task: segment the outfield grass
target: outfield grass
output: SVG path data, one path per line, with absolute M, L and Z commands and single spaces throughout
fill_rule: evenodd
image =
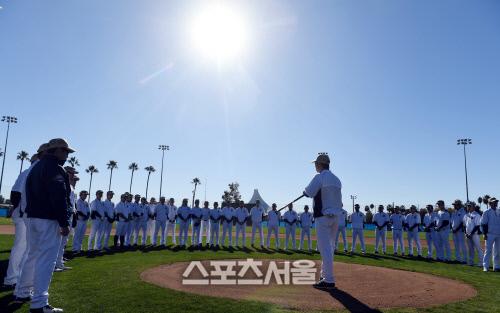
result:
M 115 312 L 119 313 L 134 312 L 289 312 L 270 304 L 251 301 L 222 299 L 190 294 L 161 288 L 141 281 L 138 275 L 145 269 L 159 265 L 173 262 L 205 259 L 256 258 L 302 259 L 307 258 L 319 259 L 319 255 L 274 253 L 211 251 L 191 251 L 153 250 L 149 251 L 131 251 L 95 257 L 80 257 L 68 262 L 74 270 L 55 274 L 50 291 L 50 300 L 53 305 L 62 307 L 68 312 Z M 389 312 L 500 312 L 500 273 L 483 273 L 480 268 L 461 265 L 439 263 L 384 256 L 369 255 L 365 256 L 339 254 L 335 261 L 370 265 L 421 272 L 457 279 L 473 285 L 479 292 L 477 297 L 464 302 L 426 309 L 385 310 Z M 9 235 L 1 235 L 0 240 L 0 271 L 3 277 L 6 270 L 9 251 L 13 238 Z M 11 292 L 0 292 L 0 312 L 27 312 L 28 304 L 19 307 L 7 306 Z M 397 286 L 393 289 L 386 292 L 396 292 Z

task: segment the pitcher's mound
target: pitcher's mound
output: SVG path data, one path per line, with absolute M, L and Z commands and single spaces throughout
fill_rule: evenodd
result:
M 300 310 L 314 310 L 344 308 L 354 312 L 367 311 L 376 308 L 395 308 L 410 307 L 419 308 L 428 307 L 466 300 L 475 296 L 477 292 L 473 287 L 464 283 L 450 279 L 419 273 L 362 265 L 341 263 L 335 262 L 335 273 L 337 281 L 337 289 L 329 292 L 317 290 L 309 285 L 278 285 L 273 278 L 269 285 L 187 285 L 182 283 L 184 273 L 189 264 L 187 261 L 148 269 L 141 274 L 141 280 L 166 288 L 215 297 L 238 299 L 254 300 L 272 303 L 285 308 Z M 261 260 L 263 264 L 260 269 L 265 277 L 270 260 Z M 196 267 L 188 279 L 203 279 Z M 201 261 L 208 273 L 215 268 L 207 261 Z M 250 268 L 244 278 L 257 278 Z M 320 262 L 316 260 L 317 278 L 319 277 Z M 237 274 L 241 267 L 234 267 Z M 284 260 L 275 260 L 278 265 Z M 236 278 L 235 275 L 228 278 Z

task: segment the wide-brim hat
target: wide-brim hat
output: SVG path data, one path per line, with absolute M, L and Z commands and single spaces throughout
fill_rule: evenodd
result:
M 73 153 L 77 151 L 71 148 L 66 140 L 61 138 L 54 138 L 56 139 L 51 139 L 48 143 L 49 149 L 51 149 L 58 148 L 67 150 L 69 153 Z

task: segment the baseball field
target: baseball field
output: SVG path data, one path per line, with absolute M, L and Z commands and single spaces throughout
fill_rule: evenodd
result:
M 340 253 L 335 256 L 338 290 L 328 292 L 316 290 L 309 286 L 288 286 L 273 284 L 266 286 L 186 286 L 181 283 L 182 273 L 190 261 L 246 259 L 265 260 L 320 260 L 319 254 L 313 252 L 267 249 L 203 250 L 177 250 L 169 243 L 166 248 L 150 247 L 103 253 L 86 254 L 73 258 L 66 264 L 74 269 L 54 274 L 50 290 L 51 303 L 64 308 L 66 312 L 281 312 L 339 312 L 495 312 L 500 311 L 500 273 L 491 272 L 483 273 L 480 268 L 457 264 L 447 264 L 424 260 L 393 256 L 390 246 L 387 255 L 377 255 L 369 253 L 365 255 Z M 28 304 L 13 303 L 12 291 L 1 291 L 0 296 L 0 312 L 28 312 Z M 0 272 L 3 277 L 7 268 L 13 235 L 0 235 Z M 368 252 L 373 251 L 373 246 L 367 245 Z

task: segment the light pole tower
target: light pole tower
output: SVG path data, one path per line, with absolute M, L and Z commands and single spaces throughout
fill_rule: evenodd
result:
M 355 195 L 350 195 L 350 197 L 352 201 L 352 211 L 354 214 L 355 209 L 354 211 L 355 204 L 355 200 L 357 199 L 357 196 Z
M 164 160 L 164 156 L 165 150 L 169 150 L 169 146 L 167 145 L 159 145 L 158 148 L 160 150 L 162 150 L 162 156 L 161 169 L 160 186 L 160 197 L 159 195 L 160 199 L 162 195 L 162 188 L 163 178 Z
M 9 135 L 10 125 L 12 123 L 17 123 L 18 121 L 19 120 L 15 117 L 11 116 L 2 116 L 2 117 L 1 121 L 7 123 L 7 129 L 5 143 L 3 158 L 2 163 L 2 168 L 0 176 L 0 194 L 1 196 L 1 191 L 3 179 L 4 169 L 6 156 L 7 150 L 8 139 Z
M 464 162 L 465 168 L 465 176 L 466 190 L 466 194 L 467 202 L 469 202 L 469 198 L 468 181 L 467 159 L 466 152 L 466 145 L 468 145 L 472 144 L 472 143 L 471 139 L 467 139 L 458 139 L 457 141 L 457 145 L 463 145 Z

